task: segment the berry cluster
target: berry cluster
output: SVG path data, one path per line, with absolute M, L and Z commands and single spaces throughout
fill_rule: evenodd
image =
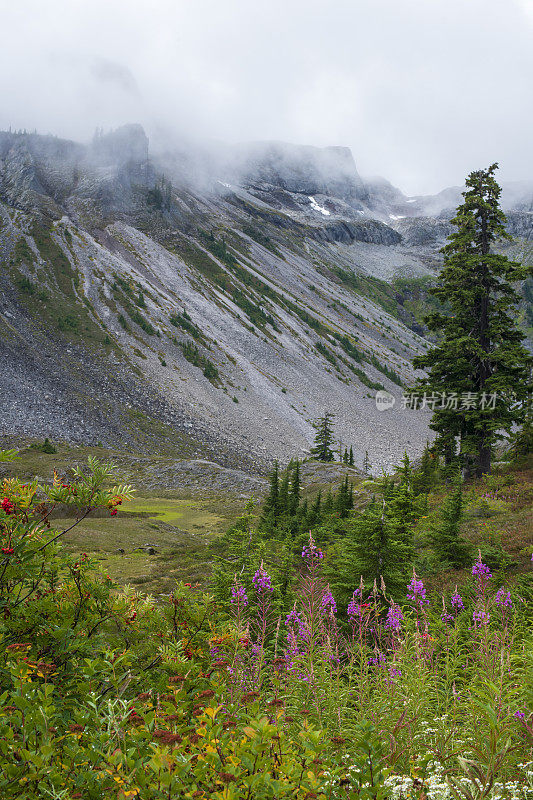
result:
M 7 515 L 14 514 L 15 512 L 15 507 L 14 505 L 8 498 L 4 497 L 0 504 L 0 505 L 2 509 Z
M 122 505 L 122 498 L 116 495 L 111 498 L 108 504 L 108 508 L 110 509 L 110 515 L 113 516 L 117 515 L 117 506 Z

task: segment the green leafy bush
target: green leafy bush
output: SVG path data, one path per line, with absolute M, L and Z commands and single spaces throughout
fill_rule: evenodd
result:
M 520 595 L 498 585 L 480 556 L 461 591 L 430 599 L 420 578 L 414 573 L 401 606 L 383 584 L 354 588 L 347 607 L 337 602 L 327 582 L 324 552 L 309 538 L 289 575 L 293 603 L 280 614 L 281 586 L 262 560 L 263 543 L 255 547 L 251 504 L 240 528 L 241 554 L 248 566 L 233 563 L 226 613 L 218 600 L 183 583 L 158 601 L 129 587 L 118 589 L 92 558 L 67 554 L 60 544 L 69 529 L 53 530 L 52 511 L 58 505 L 72 507 L 72 528 L 97 508 L 114 516 L 133 489 L 115 484 L 115 468 L 91 458 L 87 469 L 75 468 L 70 479 L 55 478 L 50 485 L 4 478 L 0 516 L 0 796 L 7 800 L 53 798 L 168 800 L 175 797 L 223 800 L 290 798 L 323 800 L 401 798 L 487 797 L 494 784 L 498 797 L 528 799 L 531 781 L 533 653 L 529 612 Z M 395 501 L 398 512 L 408 513 L 410 475 L 405 463 Z M 289 506 L 299 499 L 298 470 L 292 466 L 287 499 Z M 2 451 L 0 461 L 13 460 L 15 451 Z M 279 538 L 272 551 L 280 558 Z M 278 484 L 278 500 L 286 490 Z

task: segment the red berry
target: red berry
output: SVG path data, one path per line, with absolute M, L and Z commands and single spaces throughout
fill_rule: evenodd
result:
M 12 514 L 14 511 L 14 505 L 9 499 L 4 497 L 0 505 L 3 510 L 6 514 Z

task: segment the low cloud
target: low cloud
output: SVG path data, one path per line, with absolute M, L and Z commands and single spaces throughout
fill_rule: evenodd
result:
M 533 123 L 530 84 L 533 67 L 533 0 L 403 0 L 332 0 L 328 4 L 314 0 L 195 0 L 113 1 L 21 0 L 2 9 L 3 42 L 0 51 L 0 127 L 23 127 L 88 140 L 96 126 L 108 128 L 127 122 L 141 122 L 152 137 L 165 130 L 167 137 L 235 141 L 274 139 L 306 144 L 350 146 L 361 174 L 382 174 L 409 194 L 437 191 L 447 185 L 460 184 L 468 171 L 499 160 L 502 180 L 533 178 L 533 152 L 529 141 Z

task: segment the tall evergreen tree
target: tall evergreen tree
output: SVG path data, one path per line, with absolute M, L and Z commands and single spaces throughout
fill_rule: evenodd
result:
M 290 480 L 291 466 L 290 464 L 283 474 L 279 483 L 279 501 L 278 505 L 279 511 L 279 516 L 287 513 L 289 509 L 289 492 Z
M 366 586 L 370 590 L 375 580 L 380 586 L 380 580 L 383 576 L 389 593 L 396 597 L 403 596 L 412 569 L 413 547 L 412 513 L 408 514 L 408 520 L 404 516 L 405 508 L 409 509 L 405 483 L 397 487 L 386 475 L 381 482 L 378 496 L 365 509 L 362 513 L 349 519 L 347 525 L 347 531 L 340 550 L 340 557 L 331 566 L 330 579 L 336 596 L 342 605 L 346 605 L 361 575 Z
M 354 447 L 350 446 L 349 454 L 349 458 L 348 462 L 350 466 L 354 466 L 354 457 L 353 448 Z
M 268 521 L 273 524 L 279 515 L 280 508 L 279 505 L 279 463 L 276 461 L 270 475 L 270 484 L 269 493 L 264 503 L 261 521 L 265 522 Z
M 349 509 L 349 487 L 348 478 L 347 475 L 335 495 L 333 506 L 334 509 L 342 519 L 346 516 Z
M 454 459 L 457 441 L 461 463 L 466 466 L 471 460 L 477 476 L 490 472 L 492 450 L 500 431 L 509 432 L 513 425 L 523 419 L 523 403 L 528 394 L 530 356 L 522 344 L 523 337 L 516 325 L 515 307 L 519 299 L 513 283 L 525 277 L 527 270 L 493 249 L 498 242 L 509 237 L 504 226 L 506 219 L 499 205 L 501 190 L 494 177 L 497 163 L 487 169 L 473 172 L 467 178 L 464 199 L 452 221 L 456 229 L 443 249 L 444 265 L 432 294 L 448 306 L 451 314 L 433 313 L 426 320 L 429 329 L 440 334 L 439 343 L 414 361 L 414 366 L 428 370 L 428 378 L 420 381 L 416 388 L 441 401 L 435 403 L 431 427 L 438 433 L 437 444 L 447 463 Z
M 293 463 L 290 486 L 289 506 L 288 510 L 291 515 L 295 515 L 297 512 L 300 504 L 301 488 L 301 474 L 300 463 L 297 458 Z
M 428 442 L 427 442 L 424 448 L 421 459 L 419 469 L 413 475 L 413 486 L 415 494 L 426 493 L 434 486 L 437 478 L 437 472 L 439 461 Z
M 463 515 L 463 489 L 461 479 L 457 475 L 453 492 L 448 497 L 441 508 L 441 518 L 430 538 L 437 554 L 439 559 L 455 568 L 460 568 L 471 562 L 471 548 L 465 540 L 461 538 L 460 525 Z
M 322 511 L 324 515 L 331 514 L 333 510 L 334 506 L 334 498 L 332 493 L 331 488 L 329 488 L 325 499 L 322 504 Z
M 332 447 L 334 440 L 332 422 L 334 416 L 331 412 L 326 412 L 323 417 L 312 424 L 316 431 L 315 441 L 310 454 L 317 459 L 324 462 L 332 462 L 334 459 L 334 453 Z
M 319 522 L 322 512 L 322 491 L 319 490 L 309 511 L 302 523 L 302 530 L 308 531 L 314 527 Z
M 365 456 L 363 462 L 363 471 L 365 475 L 370 475 L 371 469 L 371 464 L 369 458 L 368 451 L 365 451 Z

